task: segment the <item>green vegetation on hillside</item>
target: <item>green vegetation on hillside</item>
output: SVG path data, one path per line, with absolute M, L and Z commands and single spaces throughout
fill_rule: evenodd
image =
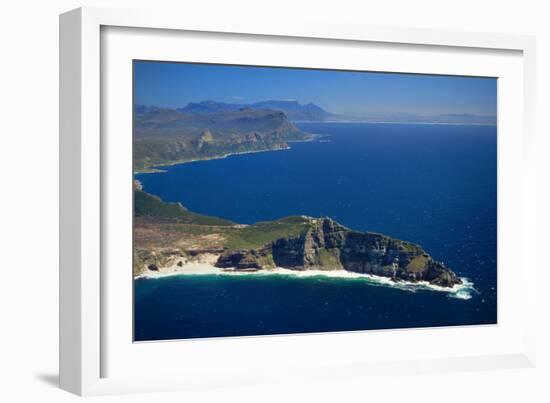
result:
M 339 249 L 320 249 L 317 256 L 318 260 L 317 263 L 319 267 L 330 268 L 341 268 L 342 266 L 340 260 Z
M 207 216 L 191 212 L 178 203 L 170 203 L 162 201 L 159 197 L 150 194 L 138 189 L 134 189 L 134 213 L 136 217 L 142 216 L 166 219 L 174 219 L 178 222 L 183 223 L 198 225 L 225 226 L 230 226 L 235 224 L 230 221 L 215 217 Z
M 196 160 L 217 158 L 236 153 L 284 149 L 288 148 L 287 141 L 301 141 L 311 139 L 311 135 L 303 132 L 291 123 L 282 112 L 270 110 L 242 110 L 194 115 L 171 109 L 154 109 L 134 115 L 134 169 L 140 172 L 149 171 L 151 167 L 173 164 Z
M 311 226 L 309 219 L 297 216 L 295 217 L 289 217 L 274 221 L 268 222 L 260 222 L 250 226 L 242 227 L 226 233 L 227 246 L 232 249 L 252 249 L 261 247 L 268 243 L 281 238 L 293 238 L 298 237 L 306 232 Z
M 237 270 L 257 270 L 281 267 L 302 270 L 341 270 L 378 275 L 406 281 L 426 281 L 440 286 L 449 287 L 462 282 L 453 271 L 435 261 L 418 245 L 374 233 L 353 231 L 327 217 L 317 218 L 294 216 L 266 222 L 259 222 L 252 225 L 239 225 L 223 219 L 192 213 L 178 203 L 169 203 L 140 189 L 137 183 L 134 190 L 135 204 L 134 237 L 134 274 L 138 275 L 147 270 L 157 270 L 195 259 L 202 254 L 216 257 L 216 267 Z
M 411 260 L 407 266 L 407 269 L 411 271 L 412 272 L 422 271 L 423 269 L 426 265 L 428 261 L 428 256 L 424 255 L 420 254 L 422 255 L 418 255 Z

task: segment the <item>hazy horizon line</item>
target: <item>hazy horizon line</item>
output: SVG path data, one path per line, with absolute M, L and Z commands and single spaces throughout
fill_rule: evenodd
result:
M 190 101 L 184 104 L 177 106 L 173 106 L 135 102 L 133 107 L 144 107 L 164 109 L 183 109 L 191 104 L 201 104 L 211 102 L 220 104 L 242 106 L 252 105 L 265 102 L 291 102 L 296 103 L 301 106 L 305 106 L 311 104 L 321 108 L 326 112 L 334 115 L 359 119 L 362 118 L 374 119 L 379 118 L 407 118 L 405 117 L 413 118 L 415 117 L 420 118 L 441 117 L 445 116 L 450 117 L 470 117 L 497 118 L 498 114 L 491 114 L 471 113 L 459 111 L 453 112 L 448 112 L 436 114 L 405 112 L 366 112 L 362 113 L 352 112 L 332 112 L 318 103 L 311 101 L 306 102 L 295 99 L 285 99 L 269 98 L 247 102 L 238 101 L 232 102 L 220 101 L 210 98 L 197 101 Z

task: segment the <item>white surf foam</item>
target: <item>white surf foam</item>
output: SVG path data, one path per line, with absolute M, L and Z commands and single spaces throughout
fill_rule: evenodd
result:
M 458 299 L 467 300 L 472 298 L 472 294 L 477 292 L 474 287 L 472 282 L 466 278 L 461 278 L 463 284 L 458 284 L 450 288 L 434 285 L 424 281 L 418 282 L 412 282 L 402 281 L 396 282 L 387 277 L 351 272 L 340 270 L 325 271 L 321 270 L 312 270 L 300 271 L 282 268 L 277 268 L 265 270 L 251 271 L 235 271 L 231 269 L 222 269 L 206 263 L 190 263 L 181 267 L 175 266 L 164 269 L 160 271 L 149 271 L 137 277 L 152 279 L 174 276 L 203 275 L 238 276 L 282 276 L 308 278 L 324 278 L 357 280 L 361 280 L 368 284 L 396 288 L 404 291 L 413 292 L 421 290 L 427 290 L 447 293 L 449 297 Z

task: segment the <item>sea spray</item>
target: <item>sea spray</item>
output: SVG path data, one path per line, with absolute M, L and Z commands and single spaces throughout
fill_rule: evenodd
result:
M 278 268 L 266 270 L 250 271 L 241 271 L 229 269 L 221 269 L 208 264 L 198 263 L 194 263 L 180 267 L 175 266 L 163 271 L 149 271 L 135 278 L 158 279 L 173 276 L 203 276 L 207 275 L 226 276 L 283 276 L 291 278 L 324 278 L 329 279 L 363 281 L 369 285 L 390 287 L 409 292 L 414 292 L 422 290 L 448 293 L 450 297 L 460 299 L 467 300 L 471 298 L 472 294 L 475 290 L 473 283 L 466 278 L 461 278 L 463 284 L 457 284 L 452 287 L 443 287 L 431 284 L 424 281 L 417 282 L 395 281 L 390 278 L 368 274 L 358 273 L 341 270 L 310 270 L 300 271 L 282 268 Z

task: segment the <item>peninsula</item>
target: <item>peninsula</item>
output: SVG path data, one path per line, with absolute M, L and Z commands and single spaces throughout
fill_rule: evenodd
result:
M 294 216 L 250 225 L 237 224 L 220 218 L 202 215 L 190 211 L 178 203 L 168 203 L 147 192 L 136 181 L 134 189 L 134 276 L 140 276 L 148 272 L 185 272 L 187 265 L 199 263 L 230 271 L 257 271 L 281 268 L 300 271 L 313 270 L 337 270 L 381 276 L 396 281 L 423 282 L 442 287 L 451 287 L 462 282 L 449 268 L 431 258 L 420 246 L 377 233 L 354 231 L 327 217 Z M 218 158 L 239 153 L 285 149 L 290 141 L 308 141 L 313 136 L 298 129 L 286 116 L 316 116 L 326 112 L 314 105 L 301 105 L 292 102 L 274 101 L 248 105 L 241 108 L 234 105 L 205 101 L 179 109 L 136 106 L 135 110 L 134 131 L 134 169 L 139 172 L 150 172 L 161 166 L 191 161 Z
M 197 110 L 199 108 L 175 109 L 137 106 L 135 110 L 134 123 L 134 170 L 138 172 L 154 171 L 153 167 L 164 166 L 201 159 L 218 158 L 233 154 L 262 151 L 288 149 L 288 142 L 310 140 L 313 136 L 302 131 L 289 121 L 284 112 L 278 110 L 242 108 L 235 110 L 217 109 L 206 112 Z
M 218 218 L 193 213 L 178 203 L 166 203 L 159 198 L 144 191 L 136 184 L 134 191 L 135 205 L 134 232 L 134 276 L 138 277 L 151 272 L 176 272 L 185 273 L 188 267 L 194 263 L 206 263 L 227 271 L 258 271 L 282 268 L 299 271 L 314 270 L 337 270 L 381 276 L 397 282 L 426 282 L 432 285 L 449 288 L 462 283 L 461 279 L 442 263 L 437 262 L 418 245 L 376 233 L 354 231 L 327 217 L 317 218 L 302 216 L 285 217 L 277 220 L 247 225 L 238 224 Z

